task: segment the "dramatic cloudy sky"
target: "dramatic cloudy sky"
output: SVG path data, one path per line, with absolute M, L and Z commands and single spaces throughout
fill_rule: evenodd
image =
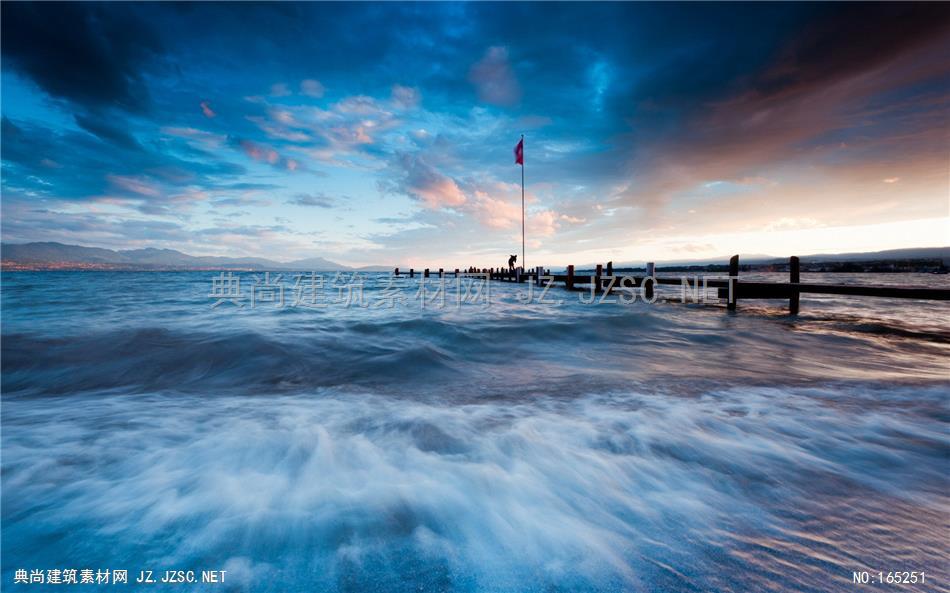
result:
M 3 241 L 57 241 L 115 248 L 171 247 L 195 254 L 260 255 L 285 260 L 318 255 L 344 263 L 431 266 L 494 265 L 520 250 L 520 171 L 511 152 L 522 132 L 526 138 L 528 264 L 704 258 L 738 252 L 782 255 L 950 244 L 950 5 L 621 4 L 267 4 L 61 5 L 2 4 L 2 227 Z

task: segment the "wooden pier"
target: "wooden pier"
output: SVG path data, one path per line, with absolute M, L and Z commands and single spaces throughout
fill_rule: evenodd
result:
M 729 259 L 728 270 L 725 274 L 707 273 L 692 274 L 675 277 L 657 277 L 653 263 L 648 263 L 644 274 L 614 274 L 612 262 L 608 262 L 605 267 L 598 263 L 593 274 L 576 275 L 574 265 L 568 265 L 564 274 L 552 274 L 540 266 L 530 270 L 497 268 L 480 268 L 472 267 L 447 273 L 439 267 L 438 277 L 476 275 L 500 282 L 533 283 L 538 286 L 551 286 L 562 285 L 565 290 L 585 290 L 600 294 L 624 291 L 639 291 L 639 295 L 649 303 L 656 299 L 655 285 L 675 285 L 681 287 L 685 302 L 687 295 L 692 295 L 695 302 L 707 302 L 705 290 L 715 288 L 717 299 L 725 300 L 727 310 L 736 310 L 739 299 L 774 299 L 787 300 L 790 315 L 799 314 L 801 294 L 816 294 L 945 301 L 950 300 L 950 289 L 939 288 L 877 285 L 865 285 L 806 283 L 800 282 L 800 260 L 793 255 L 789 260 L 789 282 L 742 281 L 739 277 L 739 255 Z M 411 267 L 407 275 L 412 279 L 418 273 Z M 423 277 L 430 278 L 430 269 L 423 270 Z M 400 268 L 395 268 L 395 276 L 401 276 Z

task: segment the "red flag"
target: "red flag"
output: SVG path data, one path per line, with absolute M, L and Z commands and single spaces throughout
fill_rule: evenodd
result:
M 523 143 L 523 137 L 519 142 L 514 149 L 515 163 L 524 166 Z

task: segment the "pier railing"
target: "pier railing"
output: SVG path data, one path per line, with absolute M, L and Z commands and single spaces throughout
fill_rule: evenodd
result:
M 530 270 L 474 267 L 447 272 L 440 267 L 436 273 L 427 268 L 420 272 L 425 279 L 435 274 L 439 277 L 477 274 L 495 281 L 522 283 L 530 282 L 540 286 L 562 286 L 567 290 L 590 290 L 595 293 L 637 290 L 648 301 L 654 300 L 656 285 L 677 285 L 682 287 L 684 296 L 689 292 L 695 296 L 700 289 L 705 298 L 706 289 L 715 289 L 718 299 L 724 300 L 729 310 L 735 310 L 740 299 L 779 299 L 788 301 L 789 312 L 794 315 L 800 311 L 800 294 L 817 294 L 946 301 L 950 300 L 950 289 L 908 286 L 868 285 L 805 283 L 800 282 L 800 260 L 794 256 L 789 259 L 789 282 L 742 281 L 739 277 L 739 255 L 734 255 L 729 261 L 727 273 L 721 275 L 709 274 L 702 278 L 694 276 L 694 283 L 690 285 L 689 276 L 669 277 L 656 276 L 654 263 L 647 263 L 644 274 L 614 274 L 612 261 L 605 266 L 598 264 L 592 274 L 575 274 L 575 265 L 568 265 L 564 274 L 552 274 L 540 266 Z M 407 274 L 411 279 L 420 273 L 411 267 Z M 395 268 L 395 276 L 401 276 L 400 268 Z

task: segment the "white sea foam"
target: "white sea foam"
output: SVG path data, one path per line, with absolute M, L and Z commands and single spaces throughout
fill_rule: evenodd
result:
M 5 418 L 4 531 L 20 545 L 4 551 L 4 567 L 33 566 L 39 559 L 113 565 L 230 569 L 232 586 L 244 590 L 286 590 L 286 583 L 306 583 L 315 590 L 544 590 L 699 589 L 726 570 L 737 571 L 732 589 L 747 591 L 755 573 L 739 561 L 757 550 L 750 542 L 776 536 L 795 544 L 802 539 L 779 534 L 804 529 L 799 513 L 820 514 L 837 506 L 861 503 L 879 528 L 892 533 L 898 546 L 886 551 L 896 559 L 909 552 L 946 563 L 946 551 L 931 546 L 939 536 L 926 522 L 947 504 L 941 457 L 949 448 L 944 427 L 884 406 L 864 410 L 840 403 L 845 393 L 833 391 L 756 389 L 676 398 L 627 393 L 515 404 L 504 402 L 443 407 L 358 393 L 236 398 L 88 397 L 81 401 L 57 401 L 58 421 L 45 422 L 50 401 L 19 401 Z M 811 550 L 805 554 L 840 556 L 842 565 L 816 570 L 805 584 L 815 587 L 850 576 L 849 567 L 888 559 L 863 557 L 860 546 L 844 533 L 823 532 L 830 552 Z M 753 567 L 769 578 L 783 579 L 790 551 L 778 547 Z M 921 522 L 906 532 L 883 508 L 914 508 Z

